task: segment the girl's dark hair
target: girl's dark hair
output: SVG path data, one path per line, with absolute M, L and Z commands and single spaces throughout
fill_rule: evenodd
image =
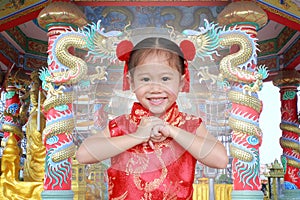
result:
M 147 38 L 141 41 L 135 45 L 130 55 L 130 58 L 128 64 L 128 70 L 131 72 L 138 64 L 143 62 L 143 61 L 147 56 L 151 54 L 162 55 L 166 56 L 167 59 L 171 67 L 176 67 L 176 68 L 181 74 L 185 74 L 184 67 L 184 57 L 182 52 L 180 48 L 177 44 L 170 40 L 164 38 L 156 37 L 150 37 L 152 38 Z

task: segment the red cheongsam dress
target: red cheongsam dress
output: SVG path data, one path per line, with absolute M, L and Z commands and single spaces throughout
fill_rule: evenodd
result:
M 112 158 L 111 159 L 111 166 L 108 170 L 109 185 L 108 189 L 110 200 L 192 200 L 193 187 L 196 159 L 188 152 L 171 138 L 168 138 L 162 142 L 154 143 L 155 148 L 153 150 L 147 143 L 138 145 Z M 150 116 L 149 111 L 145 109 L 140 103 L 134 103 L 131 113 L 128 115 L 122 115 L 109 122 L 111 137 L 119 136 L 135 132 L 139 123 L 141 118 L 145 116 Z M 195 134 L 202 121 L 200 118 L 184 113 L 178 112 L 178 107 L 175 102 L 162 118 L 171 125 L 178 127 L 191 133 Z

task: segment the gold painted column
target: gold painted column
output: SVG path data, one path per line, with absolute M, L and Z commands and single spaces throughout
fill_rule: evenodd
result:
M 87 24 L 85 17 L 81 10 L 75 5 L 69 2 L 53 2 L 42 10 L 38 17 L 38 21 L 40 26 L 48 30 L 48 68 L 41 72 L 40 77 L 44 83 L 45 90 L 47 90 L 47 97 L 43 105 L 46 118 L 46 126 L 43 132 L 43 138 L 46 149 L 44 188 L 42 195 L 42 199 L 74 199 L 74 193 L 71 188 L 72 174 L 72 158 L 75 152 L 76 148 L 73 142 L 72 135 L 74 128 L 74 120 L 72 103 L 73 99 L 73 84 L 75 83 L 76 75 L 84 75 L 84 71 L 76 71 L 69 66 L 70 62 L 66 57 L 72 54 L 73 46 L 66 42 L 60 44 L 62 48 L 66 48 L 68 52 L 51 48 L 57 44 L 57 38 L 63 33 L 68 31 L 71 27 L 75 29 L 79 28 Z M 64 55 L 63 61 L 56 58 Z M 77 63 L 77 67 L 82 67 L 81 63 Z
M 282 131 L 282 136 L 280 139 L 280 144 L 283 150 L 283 153 L 281 157 L 281 161 L 284 169 L 284 187 L 285 187 L 283 199 L 287 199 L 291 200 L 299 198 L 300 194 L 300 144 L 299 139 L 300 131 L 299 127 L 298 110 L 297 105 L 298 99 L 297 94 L 300 83 L 300 73 L 295 70 L 288 70 L 284 71 L 279 71 L 277 76 L 273 80 L 274 85 L 280 88 L 281 112 L 281 120 L 280 127 Z
M 13 199 L 11 200 L 20 199 L 32 199 L 39 200 L 41 192 L 43 188 L 42 182 L 28 182 L 20 180 L 20 157 L 21 153 L 20 142 L 23 135 L 21 125 L 20 114 L 22 111 L 22 109 L 20 113 L 20 100 L 17 88 L 9 84 L 6 95 L 6 109 L 7 115 L 5 121 L 3 125 L 3 129 L 7 135 L 7 139 L 5 143 L 5 147 L 2 158 L 1 163 L 0 190 L 0 199 Z M 19 78 L 14 80 L 20 80 Z
M 262 102 L 258 98 L 257 92 L 261 89 L 263 77 L 266 72 L 260 73 L 261 68 L 257 66 L 256 40 L 257 30 L 265 25 L 268 19 L 266 13 L 253 2 L 247 1 L 230 3 L 218 16 L 218 21 L 220 25 L 225 26 L 229 30 L 235 30 L 235 33 L 221 40 L 221 45 L 229 46 L 230 54 L 222 60 L 229 60 L 225 63 L 220 63 L 220 71 L 223 77 L 230 81 L 231 88 L 228 95 L 232 105 L 229 120 L 229 124 L 232 129 L 232 142 L 230 146 L 230 153 L 233 158 L 232 164 L 233 184 L 233 189 L 231 197 L 233 200 L 254 199 L 263 199 L 263 194 L 261 190 L 261 183 L 259 175 L 260 163 L 259 150 L 262 140 L 262 132 L 259 126 L 259 118 L 262 110 Z M 238 36 L 246 33 L 248 39 L 244 40 Z M 244 64 L 249 58 L 251 63 Z M 250 48 L 251 52 L 247 52 Z

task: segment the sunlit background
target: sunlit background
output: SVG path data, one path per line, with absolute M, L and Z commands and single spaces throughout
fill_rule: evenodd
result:
M 282 153 L 282 149 L 279 142 L 279 138 L 281 137 L 282 133 L 281 129 L 279 127 L 281 121 L 281 117 L 280 108 L 281 108 L 279 88 L 274 86 L 272 82 L 265 82 L 262 90 L 258 93 L 259 97 L 263 102 L 263 109 L 260 118 L 260 127 L 263 133 L 263 140 L 262 144 L 260 148 L 261 164 L 268 164 L 272 163 L 277 158 L 280 162 L 280 157 Z

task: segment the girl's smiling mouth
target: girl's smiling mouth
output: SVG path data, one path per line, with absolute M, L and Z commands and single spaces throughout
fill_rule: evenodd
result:
M 164 103 L 167 98 L 168 97 L 154 97 L 150 98 L 147 98 L 147 99 L 151 104 L 155 105 L 159 105 L 163 103 Z

